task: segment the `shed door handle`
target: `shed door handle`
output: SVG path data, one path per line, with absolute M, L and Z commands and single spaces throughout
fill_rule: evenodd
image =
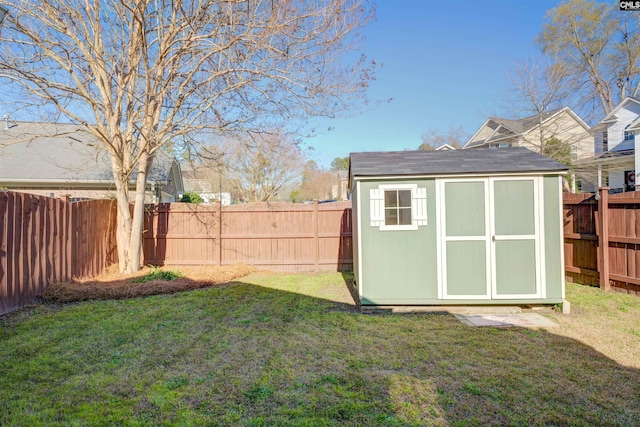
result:
M 495 242 L 496 240 L 495 235 L 493 235 L 492 238 L 492 242 Z

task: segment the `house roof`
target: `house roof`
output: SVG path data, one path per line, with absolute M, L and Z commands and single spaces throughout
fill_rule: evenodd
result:
M 530 132 L 538 126 L 540 122 L 545 122 L 557 115 L 565 111 L 575 119 L 580 125 L 589 130 L 589 126 L 576 114 L 568 107 L 563 107 L 544 112 L 539 116 L 538 114 L 515 120 L 496 117 L 490 117 L 469 140 L 462 148 L 472 148 L 481 146 L 491 141 L 509 137 L 513 137 Z M 503 132 L 498 135 L 502 138 L 496 138 L 496 133 L 498 129 L 487 138 L 480 140 L 473 140 L 490 122 L 493 122 L 500 126 L 501 129 L 505 129 L 511 132 Z
M 636 96 L 629 96 L 624 99 L 610 112 L 594 127 L 596 127 L 602 124 L 618 121 L 618 118 L 616 115 L 623 106 L 629 102 L 634 102 L 640 104 L 640 97 Z
M 633 156 L 634 154 L 634 149 L 623 149 L 625 150 L 607 151 L 597 156 L 595 156 L 595 159 L 604 159 L 617 158 L 629 156 Z
M 568 170 L 566 166 L 523 147 L 511 147 L 507 148 L 481 148 L 468 150 L 369 152 L 350 153 L 351 176 L 355 177 L 437 175 L 489 174 L 506 173 L 561 172 Z
M 25 182 L 112 182 L 113 178 L 109 154 L 102 147 L 101 143 L 81 125 L 29 122 L 9 122 L 8 126 L 0 125 L 0 181 Z M 176 160 L 165 154 L 160 152 L 156 156 L 148 181 L 153 182 L 163 182 L 168 180 L 172 164 Z M 135 181 L 135 174 L 130 178 Z
M 640 117 L 639 117 L 627 127 L 627 130 L 640 130 Z
M 513 120 L 495 117 L 489 118 L 510 129 L 518 134 L 527 132 L 538 125 L 540 120 L 537 114 L 531 116 L 519 119 Z M 562 110 L 562 108 L 558 108 L 553 110 L 542 113 L 540 116 L 543 122 L 550 117 Z

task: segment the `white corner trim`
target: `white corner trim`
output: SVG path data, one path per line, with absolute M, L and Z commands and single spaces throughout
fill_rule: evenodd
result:
M 357 202 L 361 206 L 356 206 L 357 212 L 357 251 L 359 259 L 358 262 L 358 270 L 359 271 L 355 272 L 357 279 L 358 291 L 360 302 L 362 301 L 363 292 L 362 291 L 362 261 L 364 258 L 362 253 L 363 249 L 362 244 L 362 227 L 361 190 L 361 181 L 356 181 L 356 198 Z

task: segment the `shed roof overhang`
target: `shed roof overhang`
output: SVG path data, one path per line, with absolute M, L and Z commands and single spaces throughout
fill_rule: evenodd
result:
M 352 153 L 350 157 L 350 179 L 352 189 L 354 181 L 373 180 L 399 180 L 433 178 L 478 177 L 503 176 L 548 175 L 561 175 L 567 173 L 568 167 L 523 147 L 514 147 L 510 148 L 481 148 L 470 150 L 440 151 L 411 151 Z

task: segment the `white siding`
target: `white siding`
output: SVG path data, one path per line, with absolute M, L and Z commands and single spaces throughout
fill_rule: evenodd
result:
M 599 154 L 604 152 L 603 145 L 603 132 L 607 132 L 607 128 L 605 125 L 604 127 L 600 126 L 602 127 L 593 128 L 593 134 L 595 154 Z
M 619 189 L 624 187 L 624 171 L 613 171 L 609 172 L 609 184 L 608 186 L 613 189 Z
M 640 116 L 640 103 L 629 101 L 624 105 L 615 114 L 618 119 L 615 123 L 610 124 L 608 128 L 609 144 L 609 150 L 610 150 L 624 141 L 624 132 L 625 128 Z

